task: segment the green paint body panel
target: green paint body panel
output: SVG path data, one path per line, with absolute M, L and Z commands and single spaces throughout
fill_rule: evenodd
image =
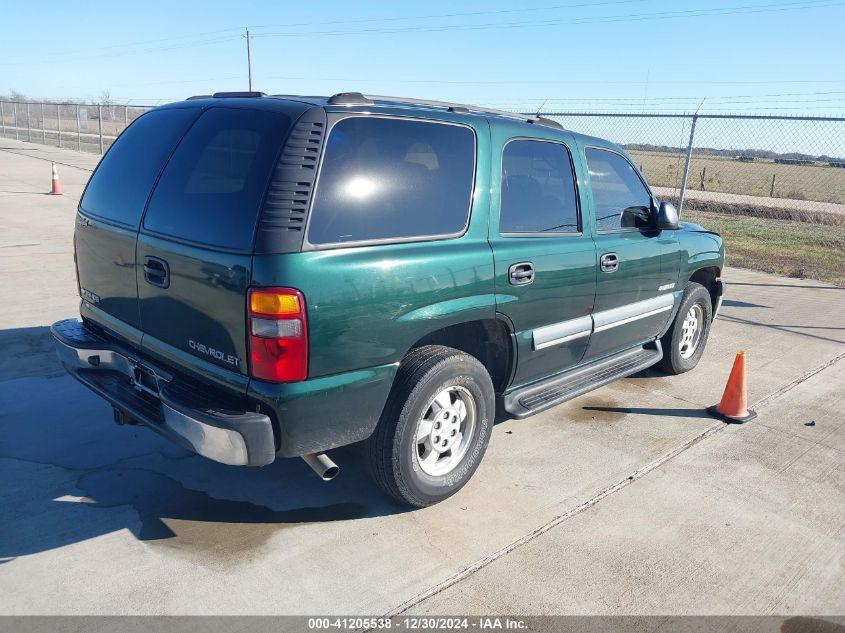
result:
M 160 354 L 165 354 L 168 347 L 186 352 L 189 358 L 193 357 L 242 376 L 248 375 L 247 356 L 245 299 L 250 280 L 251 255 L 233 254 L 208 250 L 147 235 L 142 230 L 138 238 L 137 253 L 138 261 L 143 262 L 145 257 L 152 256 L 168 261 L 170 271 L 170 283 L 168 288 L 160 288 L 145 282 L 142 265 L 138 267 L 138 299 L 142 328 L 145 334 L 142 346 L 148 347 L 147 338 L 156 339 L 148 346 Z M 207 350 L 219 350 L 219 355 L 212 354 Z
M 262 410 L 274 412 L 274 423 L 278 438 L 278 454 L 286 458 L 328 450 L 366 439 L 372 433 L 392 386 L 398 364 L 388 364 L 286 384 L 276 384 L 255 380 L 249 382 L 249 399 L 261 404 Z
M 135 247 L 137 231 L 78 215 L 75 233 L 77 268 L 83 298 L 80 309 L 82 316 L 100 324 L 128 343 L 138 345 L 141 340 L 140 317 L 137 300 Z
M 605 141 L 504 117 L 467 114 L 433 107 L 392 105 L 337 107 L 323 104 L 331 122 L 333 113 L 410 117 L 469 125 L 476 136 L 475 181 L 468 224 L 463 234 L 450 238 L 321 249 L 304 248 L 281 254 L 228 253 L 93 222 L 77 227 L 79 270 L 82 286 L 99 295 L 99 302 L 82 301 L 82 314 L 160 362 L 242 397 L 251 409 L 269 414 L 275 427 L 278 455 L 292 456 L 321 451 L 367 438 L 376 427 L 403 356 L 419 341 L 449 326 L 496 319 L 507 326 L 512 347 L 504 392 L 551 377 L 582 364 L 659 337 L 670 325 L 685 283 L 698 269 L 713 268 L 720 274 L 725 259 L 721 238 L 691 224 L 678 231 L 630 230 L 597 234 L 584 147 L 599 145 L 621 151 Z M 503 147 L 517 137 L 564 144 L 571 153 L 582 229 L 578 233 L 516 236 L 499 234 L 499 213 Z M 246 300 L 248 288 L 259 286 L 291 287 L 305 296 L 309 340 L 308 380 L 292 383 L 271 383 L 249 378 Z M 669 293 L 675 297 L 672 310 L 558 344 L 537 348 L 535 331 L 593 315 Z M 169 288 L 159 288 L 145 282 L 142 262 L 150 255 L 169 262 L 171 275 Z M 527 261 L 534 265 L 535 279 L 530 285 L 516 286 L 509 283 L 508 266 Z M 617 252 L 621 264 L 615 273 L 600 273 L 599 257 L 606 252 Z
M 534 349 L 533 330 L 547 325 L 587 316 L 592 312 L 596 289 L 595 247 L 589 229 L 589 209 L 586 199 L 580 197 L 581 232 L 569 234 L 547 234 L 502 235 L 499 230 L 502 178 L 502 152 L 509 141 L 526 138 L 524 124 L 504 123 L 491 127 L 493 148 L 491 218 L 490 243 L 493 250 L 495 262 L 497 305 L 499 313 L 507 317 L 513 328 L 518 360 L 511 386 L 515 388 L 544 378 L 575 366 L 580 362 L 587 348 L 589 336 L 542 349 Z M 560 144 L 567 148 L 573 160 L 576 176 L 580 164 L 577 160 L 578 149 L 572 135 L 552 128 L 537 127 L 529 138 Z M 527 285 L 512 285 L 509 280 L 509 267 L 520 262 L 530 262 L 535 268 L 535 281 Z M 582 195 L 582 187 L 578 187 L 578 195 Z

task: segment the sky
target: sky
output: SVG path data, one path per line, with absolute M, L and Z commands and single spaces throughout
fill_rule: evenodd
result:
M 8 2 L 0 30 L 0 95 L 16 91 L 32 98 L 98 100 L 105 91 L 118 103 L 158 104 L 216 91 L 248 89 L 245 27 L 250 27 L 254 89 L 271 94 L 329 94 L 353 91 L 465 102 L 512 110 L 679 112 L 801 114 L 845 116 L 845 0 L 597 0 L 542 0 L 462 2 L 444 0 L 381 2 L 365 0 L 292 2 L 221 1 L 49 2 Z

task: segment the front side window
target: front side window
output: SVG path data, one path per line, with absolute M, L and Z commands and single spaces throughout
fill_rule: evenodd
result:
M 275 112 L 221 107 L 208 109 L 191 128 L 182 140 L 165 168 L 152 196 L 144 221 L 144 228 L 159 234 L 215 247 L 236 250 L 245 250 L 251 247 L 259 212 L 272 169 L 291 122 L 288 116 Z
M 585 153 L 587 161 L 598 232 L 632 228 L 643 228 L 648 226 L 652 200 L 650 192 L 639 177 L 633 166 L 621 155 L 612 151 L 595 148 L 587 148 Z
M 308 241 L 314 245 L 452 235 L 462 232 L 467 224 L 474 178 L 475 136 L 471 129 L 463 126 L 421 121 L 372 117 L 350 117 L 335 124 L 328 138 L 309 223 Z
M 513 140 L 506 145 L 503 152 L 500 222 L 500 233 L 570 233 L 579 231 L 578 210 L 570 153 L 563 144 L 532 140 Z

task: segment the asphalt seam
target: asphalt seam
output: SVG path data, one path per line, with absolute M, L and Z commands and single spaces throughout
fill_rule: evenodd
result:
M 6 152 L 11 154 L 48 162 L 55 163 L 55 164 L 69 167 L 89 172 L 93 172 L 93 168 L 83 167 L 78 165 L 62 162 L 61 161 L 25 153 L 6 148 L 0 148 L 0 151 Z M 62 149 L 60 148 L 52 148 L 55 149 Z
M 824 363 L 806 372 L 786 385 L 766 396 L 753 405 L 755 407 L 760 407 L 764 406 L 817 374 L 821 372 L 845 358 L 845 352 L 844 350 Z
M 384 617 L 394 617 L 466 579 L 487 566 L 573 517 L 589 509 L 607 497 L 623 489 L 707 438 L 732 425 L 717 422 L 692 438 L 684 442 L 625 478 L 612 485 L 565 513 L 553 519 L 496 551 L 478 560 L 462 570 L 386 612 Z M 759 400 L 752 406 L 756 409 L 765 406 L 814 376 L 845 358 L 845 350 L 824 363 L 806 372 L 786 385 Z

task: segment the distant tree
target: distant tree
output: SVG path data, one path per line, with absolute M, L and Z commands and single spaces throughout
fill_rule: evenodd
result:
M 116 103 L 111 99 L 110 91 L 104 89 L 100 94 L 98 102 L 102 107 L 102 110 L 104 115 L 104 119 L 114 120 L 116 116 Z

